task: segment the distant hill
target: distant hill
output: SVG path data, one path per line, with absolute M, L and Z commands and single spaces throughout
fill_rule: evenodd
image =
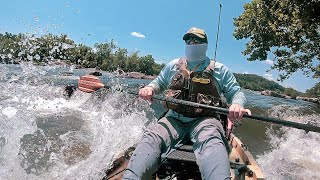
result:
M 268 80 L 260 76 L 253 74 L 240 74 L 234 73 L 235 76 L 238 82 L 242 88 L 248 89 L 252 90 L 257 91 L 269 90 L 279 92 L 284 92 L 285 88 L 279 84 L 273 81 Z
M 305 93 L 300 92 L 292 88 L 286 88 L 277 83 L 273 81 L 268 80 L 260 76 L 253 74 L 240 74 L 234 73 L 235 76 L 238 82 L 242 88 L 257 91 L 261 91 L 268 90 L 273 91 L 277 93 L 282 94 L 295 98 L 298 96 L 303 96 L 312 97 L 316 96 L 315 94 L 312 90 L 316 91 L 317 89 L 315 88 L 311 89 L 309 94 L 308 93 L 309 90 L 307 90 L 307 94 Z
M 317 100 L 320 104 L 320 82 L 318 83 L 313 87 L 309 89 L 307 89 L 305 93 L 300 92 L 292 88 L 286 88 L 277 83 L 273 81 L 271 81 L 263 77 L 253 74 L 241 74 L 233 73 L 241 87 L 245 89 L 249 89 L 255 91 L 261 91 L 268 90 L 273 91 L 280 94 L 289 96 L 295 99 L 299 96 L 319 99 Z

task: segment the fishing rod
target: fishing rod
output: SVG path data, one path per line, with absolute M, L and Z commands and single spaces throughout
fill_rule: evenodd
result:
M 315 125 L 299 123 L 280 119 L 277 118 L 267 117 L 259 115 L 250 115 L 244 114 L 243 117 L 244 117 L 261 121 L 274 123 L 276 124 L 283 125 L 289 127 L 305 130 L 307 132 L 311 131 L 312 132 L 316 132 L 320 133 L 320 127 Z M 209 110 L 214 111 L 219 114 L 229 115 L 229 110 L 224 108 L 212 106 L 207 105 L 188 101 L 177 99 L 170 97 L 166 97 L 158 95 L 153 95 L 152 99 L 156 99 L 158 100 L 176 104 L 179 104 L 196 108 L 206 109 Z M 98 89 L 105 88 L 109 89 L 112 87 L 104 85 L 96 76 L 90 75 L 86 75 L 81 77 L 78 83 L 78 87 L 81 91 L 85 92 L 90 93 L 97 91 Z M 77 87 L 71 86 L 67 86 L 65 90 L 71 96 L 76 88 Z M 137 92 L 133 91 L 125 91 L 129 94 L 136 95 L 136 96 L 140 95 Z
M 220 28 L 220 24 L 221 14 L 222 6 L 220 2 L 219 7 L 219 11 L 218 24 L 218 28 L 216 36 L 215 53 L 214 51 L 214 61 L 216 61 L 216 57 L 218 44 L 219 34 Z

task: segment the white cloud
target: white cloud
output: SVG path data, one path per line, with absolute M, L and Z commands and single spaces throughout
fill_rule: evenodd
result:
M 274 80 L 273 77 L 273 75 L 271 74 L 270 74 L 267 73 L 263 75 L 267 78 L 266 79 L 270 80 Z
M 264 61 L 265 64 L 272 65 L 274 64 L 272 60 L 268 59 Z
M 132 32 L 131 35 L 139 38 L 145 38 L 146 36 L 140 33 L 136 32 Z

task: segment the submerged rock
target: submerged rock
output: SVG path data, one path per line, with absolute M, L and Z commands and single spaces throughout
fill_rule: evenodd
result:
M 310 102 L 315 103 L 316 103 L 320 104 L 320 98 L 316 98 L 304 97 L 298 96 L 295 98 L 292 97 L 287 95 L 283 94 L 273 91 L 267 90 L 265 90 L 261 92 L 261 95 L 270 96 L 282 98 L 291 99 L 301 100 Z
M 136 72 L 128 72 L 126 77 L 130 78 L 141 79 L 154 79 L 158 76 L 145 75 L 144 73 Z
M 268 90 L 265 90 L 261 92 L 262 95 L 269 96 L 277 97 L 284 98 L 290 98 L 288 97 L 292 98 L 291 97 L 277 92 Z

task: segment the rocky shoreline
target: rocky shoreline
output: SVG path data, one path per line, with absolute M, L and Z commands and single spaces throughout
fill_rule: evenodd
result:
M 282 98 L 289 99 L 293 99 L 306 101 L 314 103 L 320 104 L 320 98 L 314 98 L 306 97 L 298 96 L 294 98 L 294 97 L 289 96 L 285 94 L 283 94 L 273 91 L 267 90 L 263 90 L 265 91 L 261 91 L 261 95 L 270 96 Z
M 154 76 L 148 75 L 146 75 L 142 73 L 138 72 L 128 72 L 130 73 L 126 73 L 126 77 L 128 78 L 143 79 L 148 79 L 152 80 L 156 78 L 158 76 L 152 75 Z
M 118 75 L 115 76 L 118 77 L 127 78 L 142 79 L 147 79 L 152 80 L 156 78 L 158 76 L 154 75 L 153 76 L 149 75 L 145 75 L 144 73 L 136 72 L 129 72 L 127 73 L 122 73 Z
M 119 71 L 115 71 L 116 73 L 115 77 L 126 78 L 143 79 L 147 79 L 152 80 L 156 78 L 158 76 L 156 75 L 145 75 L 144 73 L 136 72 L 127 72 L 121 71 L 117 70 Z M 92 72 L 89 73 L 90 75 L 101 76 L 102 74 L 99 69 L 93 68 L 84 68 L 87 70 Z M 73 74 L 69 72 L 63 72 L 63 75 L 68 76 Z

